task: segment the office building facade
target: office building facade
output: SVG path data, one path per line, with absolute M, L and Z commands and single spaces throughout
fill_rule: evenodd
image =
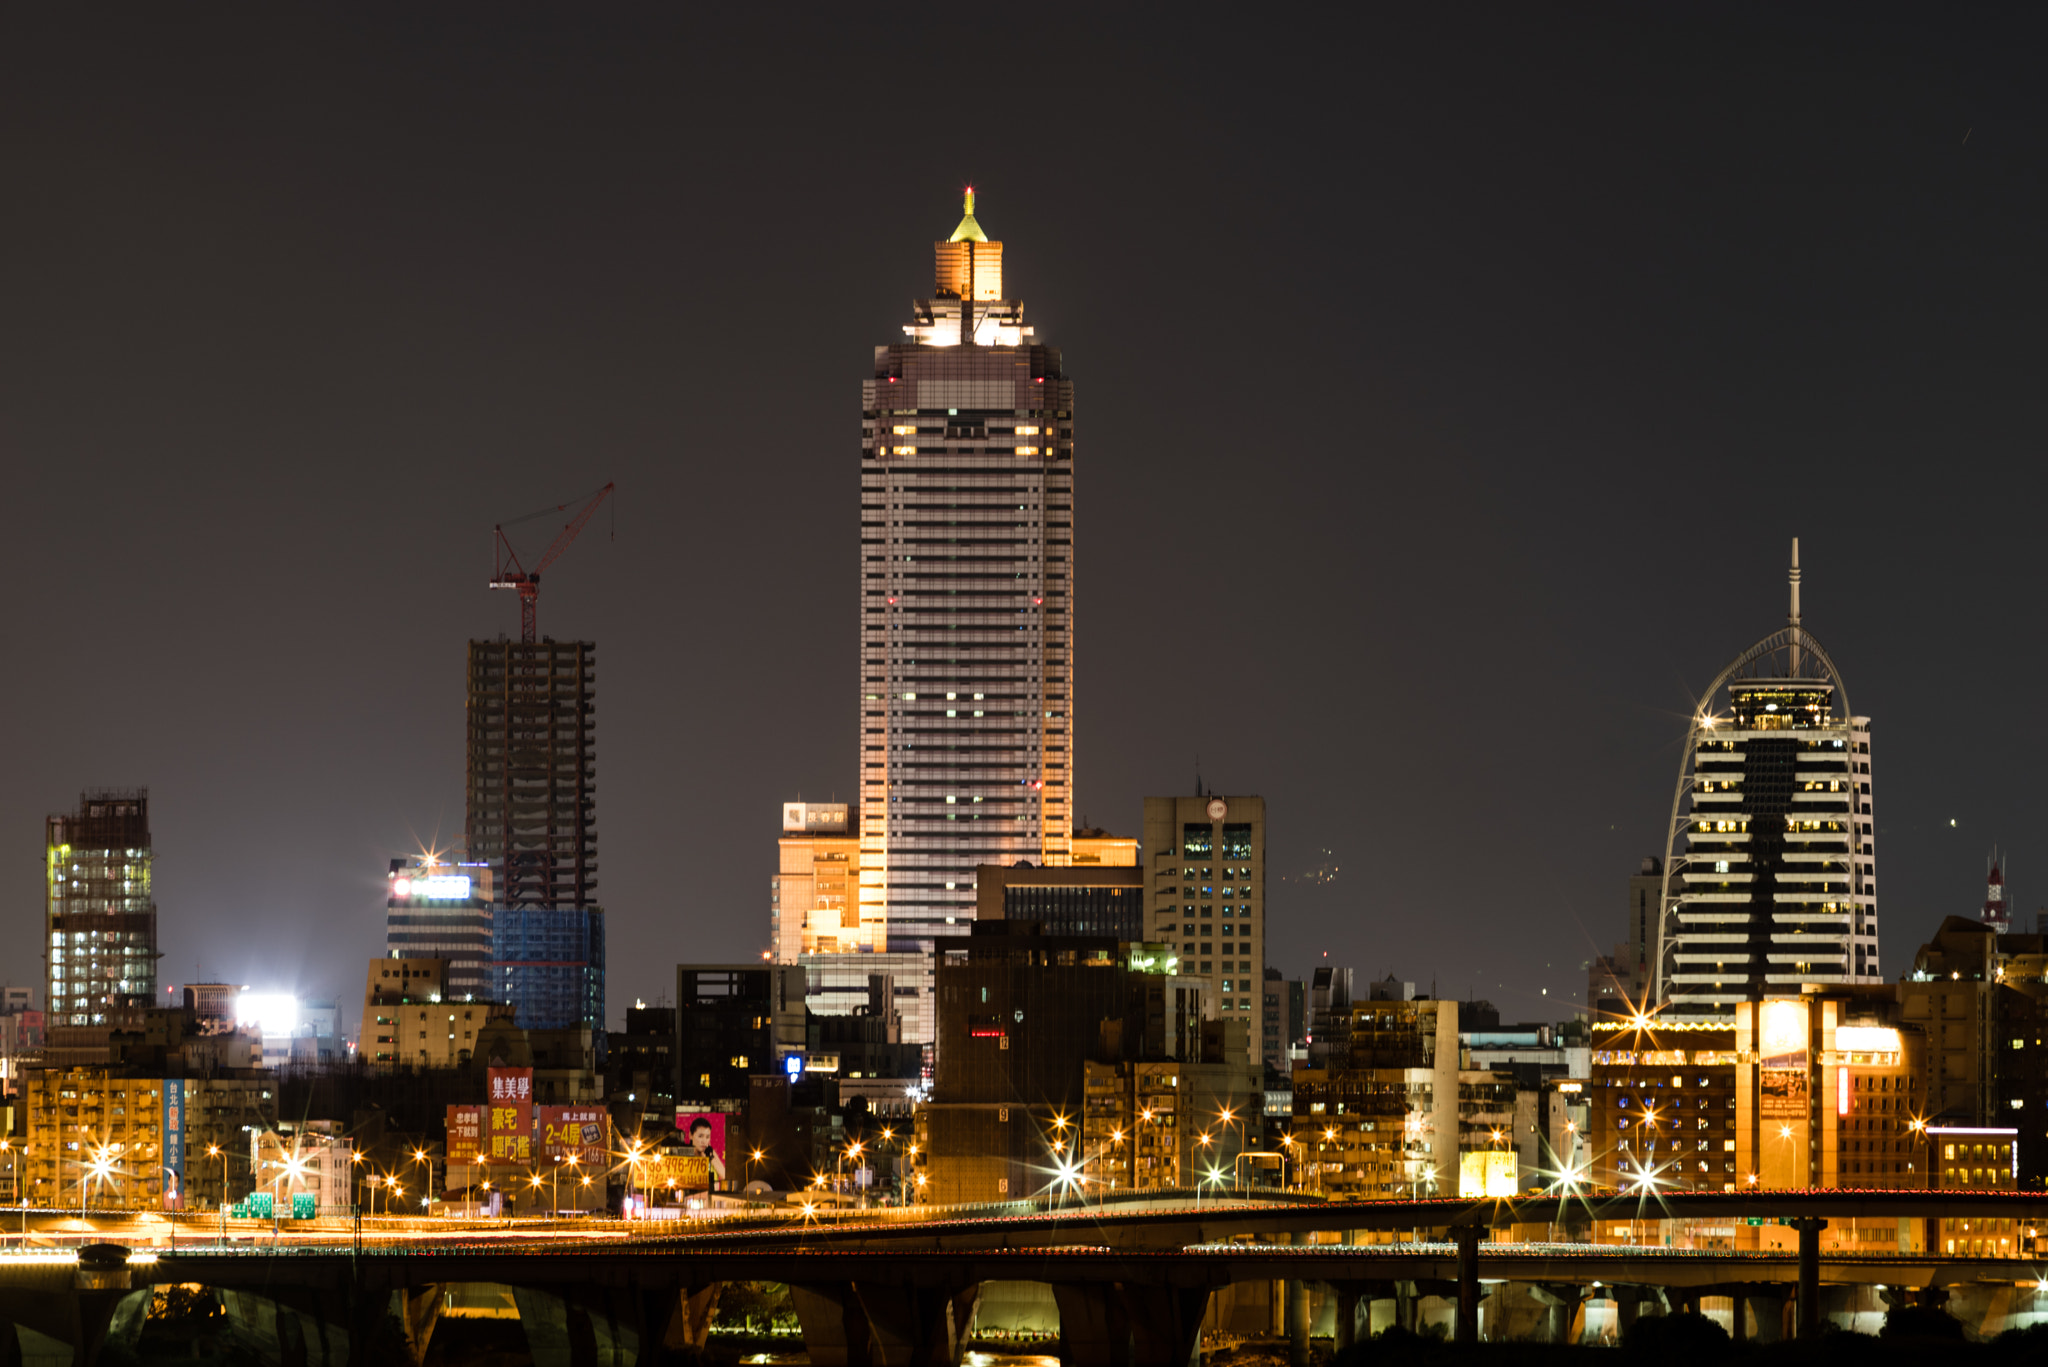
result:
M 754 964 L 679 964 L 672 1050 L 676 1075 L 673 1093 L 679 1111 L 742 1111 L 751 1093 L 751 1076 L 783 1073 L 785 1058 L 803 1055 L 807 1044 L 806 976 L 801 966 Z
M 974 217 L 971 191 L 966 214 L 948 240 L 938 243 L 935 297 L 917 302 L 903 341 L 875 348 L 873 373 L 862 385 L 860 639 L 859 934 L 877 950 L 922 951 L 964 932 L 975 916 L 975 866 L 1021 860 L 1060 867 L 1071 859 L 1073 756 L 1073 391 L 1058 350 L 1035 343 L 1019 302 L 1005 297 L 1001 243 L 988 240 Z
M 147 789 L 87 791 L 75 813 L 48 816 L 46 823 L 45 1015 L 47 1026 L 109 1026 L 128 1008 L 154 1006 L 156 993 L 157 915 L 152 886 L 152 850 Z
M 1126 943 L 1145 940 L 1144 896 L 1146 891 L 1142 871 L 1133 865 L 1078 865 L 1056 868 L 1027 865 L 983 866 L 976 870 L 977 918 L 1038 922 L 1049 935 L 1107 936 Z
M 1242 1014 L 1247 1023 L 1247 1048 L 1258 1050 L 1263 1033 L 1251 1025 L 1262 1013 L 1265 914 L 1264 803 L 1261 797 L 1200 793 L 1190 796 L 1145 798 L 1144 821 L 1150 938 L 1179 948 L 1182 973 L 1207 978 L 1218 1015 Z
M 1799 992 L 1801 984 L 1842 985 L 1880 982 L 1869 718 L 1852 714 L 1842 674 L 1801 622 L 1799 564 L 1794 542 L 1789 623 L 1737 656 L 1711 684 L 1690 724 L 1664 857 L 1652 995 L 1678 1012 L 1727 1016 L 1737 1003 Z
M 1293 1051 L 1304 1048 L 1307 1028 L 1307 984 L 1300 979 L 1286 980 L 1278 969 L 1267 967 L 1263 975 L 1260 1049 L 1264 1066 L 1284 1076 L 1291 1068 Z

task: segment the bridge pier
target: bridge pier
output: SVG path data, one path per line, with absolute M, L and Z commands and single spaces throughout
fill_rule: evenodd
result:
M 1822 1321 L 1819 1282 L 1820 1233 L 1829 1225 L 1825 1218 L 1810 1216 L 1787 1218 L 1783 1223 L 1799 1232 L 1797 1301 L 1798 1337 L 1807 1337 L 1820 1332 Z
M 438 1323 L 444 1299 L 444 1288 L 436 1283 L 421 1287 L 407 1288 L 393 1294 L 403 1339 L 413 1367 L 423 1367 L 433 1333 Z
M 1128 1362 L 1131 1327 L 1114 1283 L 1055 1283 L 1052 1288 L 1060 1313 L 1060 1361 L 1063 1367 L 1123 1367 Z
M 1285 1327 L 1288 1346 L 1289 1367 L 1308 1367 L 1310 1329 L 1307 1284 L 1298 1277 L 1283 1281 Z M 1313 1234 L 1301 1232 L 1291 1236 L 1281 1235 L 1282 1240 L 1301 1245 L 1313 1243 Z
M 1531 1283 L 1529 1289 L 1532 1297 L 1547 1308 L 1546 1340 L 1554 1345 L 1569 1341 L 1571 1327 L 1576 1320 L 1578 1307 L 1585 1297 L 1585 1288 L 1575 1284 L 1563 1283 Z
M 1130 1327 L 1130 1361 L 1135 1364 L 1163 1363 L 1173 1367 L 1188 1367 L 1196 1361 L 1202 1327 L 1211 1293 L 1208 1287 L 1163 1287 L 1124 1285 L 1117 1287 L 1125 1304 L 1125 1318 Z M 1306 1345 L 1306 1294 L 1302 1298 L 1301 1319 L 1304 1349 Z M 1289 1308 L 1290 1329 L 1295 1313 L 1290 1299 Z
M 1396 1326 L 1411 1334 L 1417 1332 L 1421 1295 L 1419 1289 L 1414 1281 L 1400 1281 L 1395 1283 L 1394 1299 L 1395 1303 L 1394 1314 Z
M 1451 1228 L 1457 1245 L 1458 1293 L 1455 1341 L 1460 1344 L 1475 1344 L 1478 1339 L 1478 1312 L 1480 1293 L 1478 1274 L 1478 1247 L 1483 1230 L 1479 1225 L 1456 1225 Z
M 1354 1346 L 1357 1340 L 1357 1319 L 1365 1288 L 1359 1283 L 1344 1282 L 1331 1284 L 1336 1307 L 1333 1346 L 1337 1353 Z
M 565 1293 L 562 1289 L 513 1286 L 513 1295 L 534 1367 L 634 1367 L 645 1345 L 655 1341 L 642 1332 L 641 1307 L 634 1298 L 625 1307 L 626 1313 L 621 1316 L 619 1303 L 607 1288 L 591 1288 L 581 1294 Z
M 1644 1302 L 1652 1302 L 1661 1313 L 1667 1307 L 1661 1288 L 1636 1285 L 1611 1285 L 1609 1289 L 1616 1303 L 1616 1333 L 1618 1338 L 1625 1335 L 1639 1317 Z
M 803 1335 L 806 1352 L 815 1367 L 958 1367 L 979 1299 L 980 1285 L 888 1287 L 838 1282 L 789 1285 Z M 1061 1300 L 1063 1338 L 1067 1315 L 1066 1300 Z

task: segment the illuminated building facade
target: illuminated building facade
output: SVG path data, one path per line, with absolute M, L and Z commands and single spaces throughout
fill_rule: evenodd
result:
M 1728 1015 L 1738 1003 L 1797 993 L 1802 984 L 1876 984 L 1880 979 L 1869 720 L 1852 715 L 1841 673 L 1800 621 L 1798 558 L 1794 542 L 1789 625 L 1743 651 L 1710 685 L 1692 722 L 1671 811 L 1651 997 L 1681 1012 Z
M 361 1022 L 360 1057 L 375 1069 L 449 1067 L 470 1062 L 485 1024 L 496 1021 L 512 1022 L 514 1013 L 509 1005 L 449 994 L 449 986 L 458 969 L 450 959 L 388 956 L 369 961 Z
M 778 871 L 770 886 L 770 942 L 774 963 L 794 964 L 804 955 L 857 954 L 882 949 L 876 939 L 883 929 L 880 920 L 863 921 L 860 904 L 861 841 L 851 828 L 850 807 L 843 803 L 808 803 L 799 801 L 782 803 L 782 833 L 778 843 Z
M 1181 952 L 1181 972 L 1208 979 L 1216 1011 L 1225 1016 L 1241 1014 L 1247 1022 L 1247 1048 L 1257 1050 L 1262 999 L 1265 909 L 1264 806 L 1262 797 L 1200 793 L 1190 796 L 1146 798 L 1144 812 L 1150 938 L 1175 944 Z
M 45 1014 L 47 1026 L 108 1026 L 124 1008 L 155 1005 L 158 919 L 152 891 L 152 852 L 147 789 L 89 791 L 82 795 L 77 813 L 53 815 L 46 820 Z
M 1461 1074 L 1457 1001 L 1377 999 L 1352 1005 L 1341 1022 L 1342 1043 L 1334 1039 L 1324 1066 L 1293 1070 L 1293 1110 L 1290 1150 L 1307 1185 L 1330 1194 L 1362 1199 L 1454 1194 L 1459 1184 Z
M 903 341 L 875 348 L 873 374 L 862 386 L 861 501 L 861 685 L 858 925 L 840 933 L 876 951 L 922 952 L 967 930 L 975 915 L 975 866 L 1024 860 L 1060 867 L 1071 861 L 1073 766 L 1073 390 L 1057 350 L 1035 343 L 1020 303 L 1004 296 L 1002 245 L 982 233 L 969 191 L 966 214 L 948 240 L 938 243 L 935 297 L 917 302 Z
M 1925 1113 L 1923 1036 L 1904 1022 L 1894 993 L 1882 987 L 1826 991 L 1736 1004 L 1731 1019 L 1595 1021 L 1588 1098 L 1592 1185 L 1623 1190 L 1729 1191 L 1802 1188 L 1917 1189 L 1928 1186 L 1920 1130 Z
M 250 1190 L 249 1167 L 237 1151 L 245 1132 L 274 1128 L 277 1122 L 276 1083 L 268 1072 L 254 1068 L 210 1069 L 203 1075 L 165 1078 L 101 1067 L 37 1069 L 27 1077 L 28 1126 L 21 1175 L 28 1203 L 43 1206 L 77 1205 L 82 1194 L 94 1209 L 164 1209 L 169 1194 L 179 1195 L 186 1210 L 216 1207 L 222 1198 L 223 1165 L 207 1148 L 225 1149 L 234 1155 L 225 1172 L 229 1198 Z
M 492 871 L 488 864 L 451 862 L 428 856 L 392 860 L 387 877 L 386 955 L 393 959 L 445 961 L 449 965 L 445 981 L 436 988 L 452 998 L 489 999 L 492 919 Z
M 2002 934 L 1982 920 L 1949 917 L 1916 955 L 1912 969 L 1897 986 L 1905 1020 L 1925 1033 L 1929 1053 L 1925 1115 L 1930 1125 L 1960 1129 L 2014 1126 L 2018 1184 L 2035 1188 L 2048 1178 L 2048 940 L 2037 934 Z M 1961 1181 L 1944 1162 L 1942 1175 L 1949 1185 Z M 1971 1139 L 1973 1150 L 1985 1141 Z

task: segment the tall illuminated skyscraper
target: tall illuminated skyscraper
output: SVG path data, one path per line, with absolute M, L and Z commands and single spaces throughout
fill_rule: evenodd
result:
M 859 913 L 863 943 L 901 953 L 966 932 L 976 913 L 975 866 L 982 864 L 1069 864 L 1073 806 L 1073 392 L 1058 351 L 1035 343 L 1020 302 L 1004 297 L 1002 244 L 988 239 L 976 220 L 971 189 L 959 225 L 937 248 L 935 297 L 917 302 L 903 341 L 875 348 L 873 375 L 864 382 L 861 457 L 861 723 Z
M 1842 674 L 1801 620 L 1798 546 L 1793 542 L 1789 622 L 1736 657 L 1707 688 L 1692 720 L 1674 798 L 1663 874 L 1651 997 L 1682 1013 L 1729 1016 L 1739 1003 L 1799 994 L 1805 984 L 1880 984 L 1869 717 L 1852 714 Z
M 77 813 L 50 815 L 46 822 L 45 1007 L 48 1026 L 99 1026 L 112 1024 L 120 1009 L 155 1005 L 158 920 L 152 890 L 152 846 L 146 789 L 89 791 L 82 795 Z

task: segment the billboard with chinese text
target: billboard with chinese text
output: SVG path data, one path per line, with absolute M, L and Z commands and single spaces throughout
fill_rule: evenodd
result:
M 165 1209 L 182 1208 L 186 1149 L 184 1121 L 184 1080 L 172 1079 L 165 1082 L 163 1086 L 161 1124 L 163 1165 L 168 1171 L 162 1193 Z
M 609 1113 L 602 1106 L 541 1106 L 536 1108 L 536 1160 L 545 1164 L 574 1159 L 581 1166 L 597 1165 L 600 1171 L 609 1164 Z
M 478 1161 L 482 1146 L 482 1136 L 485 1108 L 481 1106 L 451 1105 L 446 1107 L 446 1138 L 445 1151 L 448 1162 L 456 1164 L 471 1164 Z
M 488 1092 L 483 1157 L 485 1162 L 526 1164 L 531 1162 L 534 1127 L 531 1068 L 492 1067 L 488 1071 Z

